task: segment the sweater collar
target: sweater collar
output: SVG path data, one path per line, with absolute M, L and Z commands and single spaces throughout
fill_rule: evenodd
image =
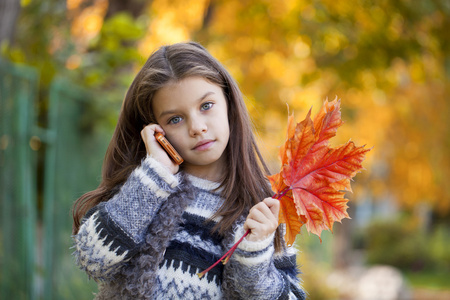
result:
M 207 180 L 207 179 L 200 178 L 190 174 L 186 173 L 185 173 L 188 180 L 193 186 L 198 188 L 216 193 L 220 193 L 222 189 L 223 188 L 218 189 L 220 185 L 220 183 Z

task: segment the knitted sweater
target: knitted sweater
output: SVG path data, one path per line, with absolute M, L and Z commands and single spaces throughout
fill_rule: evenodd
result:
M 229 238 L 224 238 L 210 231 L 219 219 L 208 221 L 224 200 L 220 195 L 219 184 L 181 173 L 173 175 L 154 159 L 148 155 L 132 173 L 116 195 L 107 202 L 103 202 L 90 210 L 83 219 L 79 232 L 74 236 L 77 264 L 98 282 L 99 290 L 96 299 L 305 299 L 305 293 L 300 287 L 297 277 L 296 255 L 294 249 L 287 248 L 281 253 L 274 253 L 273 235 L 262 241 L 254 242 L 244 239 L 226 265 L 218 265 L 201 278 L 196 275 L 219 259 L 244 233 L 243 224 L 244 218 L 237 223 Z

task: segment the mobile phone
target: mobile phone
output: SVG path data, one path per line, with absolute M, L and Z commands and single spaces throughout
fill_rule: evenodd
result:
M 179 165 L 184 161 L 183 159 L 177 152 L 174 148 L 165 137 L 162 133 L 158 132 L 156 132 L 155 135 L 156 140 L 158 141 L 160 145 L 164 148 L 169 155 L 174 161 L 175 163 Z

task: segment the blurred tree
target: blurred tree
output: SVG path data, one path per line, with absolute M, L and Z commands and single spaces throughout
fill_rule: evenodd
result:
M 136 72 L 154 49 L 162 45 L 194 39 L 202 43 L 227 67 L 240 84 L 260 138 L 264 155 L 275 173 L 278 169 L 277 151 L 284 138 L 288 109 L 295 112 L 299 121 L 311 106 L 315 114 L 323 100 L 337 96 L 342 99 L 343 125 L 333 143 L 343 143 L 352 137 L 357 144 L 374 146 L 364 165 L 371 171 L 357 175 L 354 195 L 348 195 L 352 203 L 367 194 L 373 199 L 396 199 L 402 209 L 412 212 L 431 211 L 445 221 L 450 214 L 450 186 L 445 182 L 450 176 L 450 103 L 447 98 L 450 92 L 450 2 L 446 0 L 349 0 L 345 1 L 327 0 L 244 1 L 240 0 L 31 0 L 18 1 L 4 0 L 0 2 L 0 39 L 11 41 L 1 46 L 2 55 L 12 60 L 37 67 L 41 72 L 40 121 L 45 124 L 48 85 L 55 76 L 64 76 L 98 95 L 86 113 L 86 122 L 111 135 L 123 97 Z M 336 266 L 345 266 L 354 258 L 347 255 L 351 243 L 347 235 L 356 222 L 350 221 L 335 227 L 333 254 Z M 18 26 L 14 26 L 14 15 L 19 9 Z
M 395 194 L 404 206 L 410 209 L 420 202 L 427 202 L 440 214 L 447 215 L 450 211 L 450 188 L 441 180 L 450 174 L 450 164 L 448 159 L 450 134 L 446 119 L 449 114 L 449 105 L 445 98 L 448 93 L 450 66 L 450 32 L 446 29 L 450 24 L 450 7 L 447 1 L 415 1 L 413 6 L 409 1 L 348 1 L 344 4 L 333 1 L 314 1 L 312 16 L 304 21 L 302 30 L 310 39 L 315 61 L 322 73 L 330 73 L 334 78 L 328 87 L 329 91 L 340 91 L 345 101 L 350 100 L 344 112 L 348 114 L 358 131 L 355 136 L 366 136 L 370 144 L 376 145 L 378 158 L 386 161 L 389 168 L 388 175 L 380 186 L 380 180 L 373 181 L 377 188 Z
M 331 0 L 317 1 L 216 1 L 211 25 L 205 29 L 209 48 L 226 63 L 236 76 L 248 98 L 249 106 L 264 139 L 275 145 L 280 145 L 280 122 L 284 125 L 285 103 L 289 104 L 291 109 L 305 111 L 312 103 L 318 109 L 320 102 L 328 95 L 333 98 L 336 93 L 343 99 L 343 118 L 348 122 L 343 127 L 338 141 L 343 142 L 352 137 L 374 146 L 376 155 L 368 160 L 386 166 L 370 180 L 371 188 L 379 198 L 394 192 L 403 206 L 409 209 L 422 202 L 428 203 L 437 212 L 444 215 L 450 214 L 450 189 L 442 180 L 449 175 L 450 165 L 448 158 L 450 133 L 448 127 L 449 104 L 445 97 L 448 93 L 450 66 L 450 34 L 447 29 L 450 25 L 450 7 L 447 1 L 415 1 L 414 5 L 407 0 L 387 1 L 369 1 L 353 0 L 343 3 Z M 274 147 L 269 145 L 270 152 L 275 154 Z
M 394 194 L 404 208 L 412 210 L 420 203 L 427 203 L 432 210 L 444 216 L 450 214 L 450 187 L 443 182 L 450 174 L 450 136 L 448 123 L 449 103 L 445 98 L 449 93 L 450 56 L 450 3 L 444 0 L 384 0 L 380 1 L 352 0 L 341 2 L 333 0 L 268 1 L 180 0 L 127 1 L 107 0 L 35 0 L 22 2 L 22 10 L 13 43 L 2 53 L 13 60 L 35 65 L 42 70 L 42 85 L 46 86 L 55 74 L 63 75 L 97 93 L 99 99 L 91 108 L 93 115 L 103 115 L 107 126 L 113 127 L 124 94 L 137 69 L 154 49 L 163 44 L 195 39 L 205 45 L 221 61 L 225 64 L 240 84 L 264 146 L 265 155 L 275 171 L 278 167 L 277 147 L 283 141 L 287 107 L 303 116 L 311 106 L 317 111 L 325 97 L 342 97 L 343 118 L 347 123 L 342 127 L 335 143 L 343 143 L 353 136 L 356 142 L 376 146 L 366 165 L 373 166 L 370 176 L 364 173 L 356 180 L 365 180 L 376 199 Z

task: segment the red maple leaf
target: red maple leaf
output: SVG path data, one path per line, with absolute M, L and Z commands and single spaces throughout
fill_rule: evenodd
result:
M 350 181 L 362 168 L 362 162 L 370 149 L 364 149 L 364 146 L 358 147 L 351 141 L 341 146 L 334 148 L 329 146 L 329 139 L 335 136 L 338 128 L 342 124 L 339 99 L 330 102 L 325 101 L 322 108 L 313 121 L 310 117 L 311 110 L 303 121 L 294 126 L 293 116 L 289 116 L 287 138 L 280 150 L 279 156 L 282 163 L 280 172 L 269 177 L 273 190 L 276 194 L 273 198 L 278 198 L 281 202 L 279 222 L 286 224 L 286 232 L 285 239 L 288 246 L 293 243 L 303 224 L 305 224 L 308 231 L 312 232 L 320 237 L 322 230 L 332 230 L 333 223 L 349 217 L 347 213 L 347 204 L 348 200 L 344 198 L 345 191 L 351 191 Z

